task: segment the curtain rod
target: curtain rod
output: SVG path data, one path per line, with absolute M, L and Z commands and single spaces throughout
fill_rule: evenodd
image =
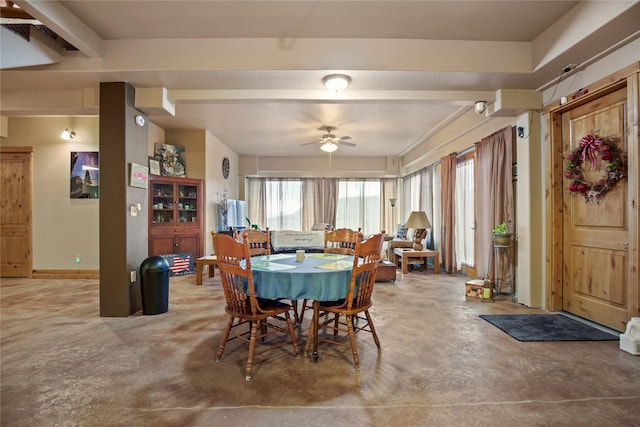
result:
M 474 145 L 460 152 L 456 153 L 456 156 L 459 157 L 463 156 L 470 153 L 477 150 L 475 148 L 475 143 Z

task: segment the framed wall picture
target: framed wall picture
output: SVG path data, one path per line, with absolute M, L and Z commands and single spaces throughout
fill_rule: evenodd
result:
M 144 188 L 148 188 L 148 167 L 134 163 L 130 163 L 130 176 L 129 185 L 133 187 Z
M 159 158 L 155 157 L 149 156 L 149 173 L 153 175 L 161 175 L 160 160 Z
M 155 156 L 160 159 L 160 166 L 162 176 L 185 177 L 186 175 L 186 171 L 184 155 L 184 147 L 167 144 L 155 143 Z
M 77 199 L 99 199 L 100 178 L 99 171 L 99 152 L 70 152 L 70 198 Z

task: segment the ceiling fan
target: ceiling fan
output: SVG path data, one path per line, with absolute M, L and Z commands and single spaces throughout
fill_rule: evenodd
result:
M 318 140 L 308 143 L 302 144 L 303 145 L 307 145 L 319 143 L 322 150 L 329 153 L 334 151 L 341 145 L 352 147 L 356 147 L 356 143 L 346 142 L 352 138 L 350 136 L 346 136 L 338 137 L 332 133 L 337 129 L 332 126 L 322 126 L 317 130 L 321 130 L 325 132 Z

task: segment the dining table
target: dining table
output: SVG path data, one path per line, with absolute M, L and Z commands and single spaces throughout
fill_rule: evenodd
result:
M 302 257 L 291 254 L 276 254 L 251 257 L 251 263 L 256 295 L 261 298 L 275 299 L 279 298 L 288 299 L 294 301 L 307 299 L 313 301 L 313 316 L 310 327 L 313 328 L 313 361 L 317 362 L 319 358 L 318 347 L 318 335 L 319 307 L 321 301 L 333 301 L 344 299 L 348 294 L 353 264 L 353 256 L 340 254 L 320 253 L 307 253 Z

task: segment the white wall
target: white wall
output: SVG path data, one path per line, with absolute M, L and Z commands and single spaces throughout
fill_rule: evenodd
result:
M 544 90 L 543 95 L 544 104 L 549 105 L 559 100 L 562 96 L 566 96 L 571 100 L 571 95 L 581 89 L 588 88 L 589 85 L 629 66 L 634 63 L 640 61 L 640 39 L 638 39 L 603 58 L 591 61 L 585 64 L 579 64 L 575 71 L 553 82 L 549 87 Z
M 98 151 L 99 117 L 24 117 L 20 118 L 4 118 L 3 131 L 7 136 L 0 140 L 1 146 L 32 146 L 34 150 L 33 159 L 33 269 L 38 270 L 99 270 L 99 199 L 69 199 L 70 175 L 70 152 L 75 151 Z M 217 214 L 215 203 L 225 190 L 230 197 L 238 198 L 239 164 L 238 156 L 224 144 L 206 131 L 166 131 L 148 121 L 148 154 L 153 156 L 155 143 L 168 143 L 184 146 L 186 151 L 187 177 L 205 180 L 205 222 L 203 239 L 206 253 L 213 253 L 210 230 L 216 230 Z M 231 161 L 231 173 L 227 181 L 223 179 L 221 169 L 222 159 L 225 155 Z M 59 135 L 66 128 L 76 131 L 76 137 L 70 142 L 60 140 Z M 80 255 L 80 263 L 75 263 L 76 255 Z
M 34 150 L 33 157 L 33 218 L 33 269 L 38 270 L 99 270 L 99 199 L 73 199 L 69 198 L 70 186 L 70 152 L 75 151 L 98 151 L 98 128 L 99 122 L 97 117 L 48 117 L 44 118 L 26 117 L 16 118 L 10 117 L 8 121 L 8 137 L 1 139 L 2 146 L 32 146 Z M 71 141 L 60 140 L 60 133 L 66 128 L 75 131 L 77 136 Z M 80 263 L 75 263 L 76 255 L 80 255 Z
M 545 167 L 543 163 L 543 136 L 540 131 L 540 125 L 541 115 L 536 112 L 529 112 L 518 117 L 515 127 L 522 127 L 525 136 L 516 138 L 517 164 L 517 173 L 515 207 L 516 223 L 515 236 L 517 248 L 514 258 L 518 302 L 531 307 L 542 307 L 544 301 L 542 297 L 544 292 L 544 244 L 544 188 L 542 184 Z
M 365 178 L 397 177 L 399 175 L 398 158 L 394 157 L 370 157 L 364 156 L 354 157 L 350 156 L 346 157 L 334 156 L 327 154 L 323 154 L 315 156 L 302 157 L 288 156 L 240 156 L 240 176 L 280 177 L 335 177 L 346 178 L 350 177 Z
M 244 199 L 244 191 L 240 194 L 239 156 L 212 134 L 208 131 L 206 134 L 206 147 L 205 154 L 206 161 L 205 212 L 205 228 L 204 232 L 205 246 L 205 254 L 210 254 L 214 252 L 212 240 L 210 236 L 211 231 L 219 231 L 218 226 L 221 222 L 219 218 L 218 204 L 225 192 L 228 198 L 240 199 Z M 222 161 L 224 157 L 228 157 L 230 164 L 230 172 L 228 178 L 224 179 L 222 172 Z

